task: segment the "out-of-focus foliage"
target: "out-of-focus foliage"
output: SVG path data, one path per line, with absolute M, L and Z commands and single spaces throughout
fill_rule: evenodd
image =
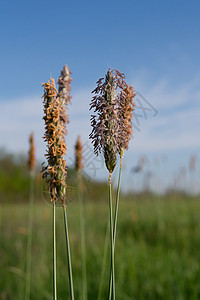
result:
M 27 202 L 29 198 L 30 176 L 29 170 L 27 164 L 27 159 L 26 155 L 16 155 L 10 154 L 5 151 L 1 149 L 0 152 L 0 202 L 14 202 L 18 203 L 23 202 Z M 98 200 L 102 201 L 107 199 L 107 187 L 106 183 L 93 182 L 92 180 L 89 180 L 83 176 L 83 192 L 88 194 L 88 200 Z M 38 164 L 35 174 L 35 187 L 36 201 L 40 201 L 44 198 L 44 194 L 46 189 L 45 184 L 42 178 L 41 171 L 41 166 L 42 165 Z M 77 175 L 75 169 L 67 169 L 67 193 L 71 193 L 74 189 L 75 192 L 77 188 Z M 45 198 L 49 198 L 50 202 L 50 196 Z
M 119 300 L 136 299 L 140 300 L 153 299 L 200 299 L 200 241 L 199 237 L 200 227 L 199 213 L 200 209 L 200 201 L 192 197 L 185 199 L 168 198 L 168 200 L 161 198 L 154 199 L 147 196 L 138 200 L 121 198 L 118 220 L 116 247 L 116 292 Z M 14 300 L 23 299 L 25 286 L 26 250 L 28 217 L 28 204 L 16 205 L 3 203 L 0 208 L 1 214 L 0 228 L 1 232 L 0 247 L 1 257 L 0 280 L 0 300 L 10 299 Z M 31 299 L 52 299 L 52 206 L 43 201 L 40 203 L 36 203 L 34 207 L 33 231 Z M 104 246 L 108 220 L 108 202 L 91 202 L 84 198 L 85 203 L 86 245 L 88 284 L 88 299 L 97 299 L 99 285 L 102 267 Z M 82 295 L 81 272 L 81 257 L 79 211 L 78 200 L 76 196 L 74 201 L 67 206 L 69 222 L 72 261 L 73 269 L 75 298 L 80 300 Z M 65 245 L 62 208 L 57 207 L 57 224 L 58 286 L 58 299 L 69 299 L 69 288 L 67 275 L 67 262 Z M 108 238 L 107 266 L 103 279 L 102 299 L 107 299 L 109 275 L 109 257 L 110 251 Z
M 3 150 L 1 150 L 0 153 L 0 198 L 1 202 L 4 201 L 8 202 L 12 200 L 18 202 L 22 201 L 23 199 L 27 199 L 29 194 L 29 173 L 27 169 L 27 165 L 26 160 L 22 155 L 16 156 L 7 153 Z
M 28 157 L 25 155 L 16 155 L 10 154 L 0 148 L 0 201 L 3 202 L 17 202 L 15 203 L 27 202 L 29 198 L 30 176 L 29 170 L 27 164 Z M 83 176 L 83 192 L 88 201 L 107 201 L 108 193 L 107 183 L 94 181 L 86 176 Z M 44 197 L 50 201 L 50 195 L 45 195 L 46 191 L 44 180 L 42 179 L 41 170 L 42 168 L 40 163 L 38 163 L 35 173 L 35 195 L 36 201 L 43 201 Z M 77 174 L 75 170 L 68 168 L 67 173 L 67 195 L 73 198 L 73 194 L 75 194 L 77 189 Z M 187 194 L 182 191 L 171 189 L 163 196 L 163 199 L 168 199 L 174 198 L 175 200 L 180 199 L 185 199 L 188 197 Z M 144 191 L 137 194 L 134 193 L 134 199 L 142 200 L 148 198 L 148 201 L 159 197 L 148 190 L 146 190 L 144 185 Z M 125 199 L 133 199 L 133 193 L 132 193 L 126 195 Z

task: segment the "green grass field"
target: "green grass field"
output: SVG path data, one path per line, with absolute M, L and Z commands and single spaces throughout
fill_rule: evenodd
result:
M 200 299 L 200 200 L 192 198 L 183 199 L 131 200 L 122 200 L 120 204 L 115 257 L 116 255 L 116 295 L 118 300 L 145 299 Z M 24 299 L 27 227 L 28 221 L 28 205 L 22 204 L 2 204 L 0 208 L 0 255 L 1 259 L 0 274 L 0 299 Z M 33 231 L 31 299 L 52 299 L 52 207 L 44 201 L 35 204 Z M 85 209 L 88 288 L 88 299 L 97 299 L 102 267 L 104 248 L 108 216 L 107 202 L 85 202 Z M 74 200 L 68 207 L 69 224 L 74 281 L 75 299 L 81 299 L 81 259 L 79 213 L 78 201 Z M 67 263 L 62 209 L 57 207 L 57 265 L 58 299 L 69 299 L 69 289 L 67 273 Z M 108 248 L 107 265 L 103 279 L 102 299 L 107 299 L 109 276 L 109 258 L 110 252 Z

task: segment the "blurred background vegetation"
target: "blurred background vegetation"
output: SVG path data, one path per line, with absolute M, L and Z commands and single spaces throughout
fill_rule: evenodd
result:
M 117 299 L 121 300 L 140 299 L 200 299 L 200 286 L 199 282 L 200 274 L 200 220 L 199 216 L 200 208 L 199 195 L 193 196 L 173 190 L 163 195 L 152 194 L 147 190 L 137 194 L 132 193 L 122 194 L 120 201 L 119 218 L 116 245 L 116 287 Z M 29 175 L 27 168 L 27 159 L 22 155 L 13 155 L 1 150 L 0 159 L 0 258 L 0 299 L 23 299 L 25 287 L 26 249 L 28 221 Z M 109 271 L 109 238 L 107 233 L 108 221 L 107 185 L 103 182 L 95 182 L 84 178 L 84 202 L 86 226 L 86 240 L 88 283 L 88 299 L 97 299 L 100 281 L 102 280 L 102 290 L 100 299 L 107 299 Z M 35 184 L 35 200 L 33 216 L 33 226 L 31 299 L 52 299 L 52 211 L 48 195 L 46 196 L 40 172 L 41 166 L 38 166 Z M 75 298 L 81 300 L 81 258 L 79 208 L 76 190 L 76 175 L 74 169 L 68 169 L 68 210 L 74 280 Z M 62 209 L 57 207 L 58 253 L 58 299 L 66 299 L 69 295 L 66 253 L 64 235 Z M 106 264 L 105 272 L 102 273 L 103 260 Z M 104 260 L 104 249 L 107 249 L 107 255 Z
M 30 181 L 26 155 L 22 154 L 16 154 L 8 153 L 5 149 L 0 149 L 0 199 L 1 203 L 17 203 L 28 202 L 29 196 Z M 134 198 L 135 200 L 159 198 L 165 199 L 174 198 L 178 199 L 182 198 L 187 199 L 188 195 L 186 191 L 179 188 L 181 187 L 175 185 L 167 190 L 165 194 L 161 197 L 151 191 L 148 183 L 147 182 L 147 174 L 144 172 L 144 179 L 140 177 L 143 182 L 143 189 L 138 193 L 129 192 L 123 195 L 123 198 L 130 199 Z M 86 175 L 84 178 L 84 189 L 88 200 L 97 201 L 107 201 L 107 186 L 106 182 L 94 181 L 91 177 Z M 35 197 L 37 202 L 49 198 L 45 195 L 46 191 L 41 173 L 41 166 L 39 163 L 36 168 L 35 187 Z M 77 189 L 77 182 L 76 173 L 73 168 L 68 168 L 68 177 L 67 179 L 69 202 L 71 202 L 70 197 L 73 197 L 73 189 Z M 135 177 L 138 176 L 136 171 Z M 198 198 L 197 194 L 194 198 Z

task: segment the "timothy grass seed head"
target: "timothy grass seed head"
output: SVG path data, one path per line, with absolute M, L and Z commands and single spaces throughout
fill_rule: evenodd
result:
M 119 152 L 120 156 L 124 156 L 123 155 L 124 150 L 128 150 L 129 142 L 133 132 L 132 129 L 132 124 L 133 112 L 135 104 L 134 105 L 133 99 L 136 95 L 132 86 L 126 84 L 121 91 L 120 95 L 119 96 L 118 117 L 119 127 L 119 137 L 118 135 L 119 141 Z
M 66 164 L 64 158 L 66 151 L 65 137 L 66 133 L 65 125 L 67 120 L 65 104 L 61 96 L 60 97 L 56 88 L 54 79 L 50 79 L 51 80 L 43 84 L 44 90 L 44 112 L 45 130 L 44 139 L 47 143 L 47 154 L 45 154 L 47 158 L 48 164 L 47 168 L 43 168 L 43 176 L 46 180 L 51 196 L 51 201 L 56 202 L 60 200 L 63 204 L 65 200 L 66 184 Z
M 71 85 L 72 80 L 71 77 L 71 73 L 69 68 L 66 64 L 62 69 L 61 74 L 57 82 L 59 86 L 58 91 L 58 97 L 59 97 L 61 102 L 61 106 L 65 106 L 66 105 L 71 104 L 71 95 L 70 97 Z M 65 123 L 63 124 L 69 123 L 68 115 L 65 109 L 65 113 L 60 115 L 61 122 Z
M 77 141 L 75 147 L 75 167 L 78 172 L 80 172 L 82 170 L 83 166 L 83 148 L 80 136 L 78 136 Z
M 124 89 L 126 85 L 123 74 L 116 70 L 111 70 L 109 69 L 105 77 L 98 80 L 96 89 L 91 92 L 95 94 L 91 102 L 90 106 L 90 110 L 93 109 L 95 114 L 91 115 L 91 121 L 92 131 L 89 136 L 92 141 L 94 148 L 94 152 L 98 155 L 102 150 L 104 155 L 106 166 L 109 172 L 112 173 L 116 165 L 117 159 L 117 152 L 119 152 L 119 124 L 118 117 L 119 95 L 120 91 Z
M 34 172 L 34 171 L 36 164 L 35 150 L 34 135 L 35 134 L 31 133 L 29 141 L 30 143 L 30 147 L 28 161 L 28 165 L 30 172 Z

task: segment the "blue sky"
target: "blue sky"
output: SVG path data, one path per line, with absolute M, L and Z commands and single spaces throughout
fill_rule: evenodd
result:
M 68 128 L 68 140 L 69 156 L 73 157 L 73 145 L 79 133 L 87 143 L 90 126 L 88 109 L 91 98 L 90 91 L 95 88 L 95 82 L 104 75 L 109 67 L 117 69 L 125 74 L 128 82 L 133 85 L 158 112 L 154 118 L 150 112 L 147 120 L 140 118 L 140 132 L 135 132 L 125 159 L 130 166 L 136 165 L 139 156 L 144 154 L 153 162 L 155 156 L 162 157 L 163 153 L 169 157 L 171 163 L 159 167 L 158 173 L 169 185 L 177 169 L 187 165 L 189 157 L 193 153 L 199 156 L 200 144 L 197 133 L 200 123 L 199 119 L 200 107 L 200 40 L 199 36 L 200 28 L 199 16 L 200 10 L 200 1 L 114 1 L 1 1 L 0 8 L 1 44 L 0 50 L 1 64 L 0 80 L 1 84 L 0 93 L 1 110 L 0 115 L 1 124 L 0 135 L 0 145 L 11 151 L 20 152 L 26 152 L 28 148 L 27 137 L 32 129 L 35 133 L 38 152 L 38 156 L 41 160 L 45 150 L 45 146 L 42 140 L 43 131 L 42 112 L 42 93 L 41 82 L 47 81 L 50 75 L 57 79 L 64 64 L 68 64 L 72 72 L 72 105 L 69 110 L 71 123 Z M 99 178 L 103 178 L 107 175 L 102 169 L 98 174 Z M 125 178 L 131 178 L 130 172 L 127 168 Z M 161 189 L 166 187 L 166 183 L 159 183 Z M 148 166 L 152 171 L 153 164 Z M 200 173 L 198 164 L 197 172 Z

